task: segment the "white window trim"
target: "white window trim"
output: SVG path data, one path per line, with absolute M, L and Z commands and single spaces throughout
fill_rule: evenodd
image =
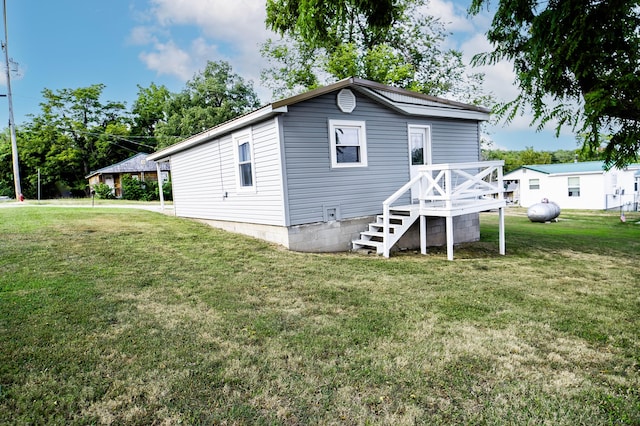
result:
M 580 196 L 581 190 L 581 186 L 580 177 L 578 176 L 571 176 L 567 178 L 567 193 L 568 197 L 573 198 L 581 197 Z M 578 194 L 576 195 L 572 195 L 570 194 L 572 189 L 577 189 Z M 571 186 L 571 180 L 573 179 L 577 179 L 577 185 Z
M 540 179 L 538 178 L 530 178 L 528 182 L 529 186 L 529 190 L 535 191 L 540 190 Z M 537 188 L 532 188 L 532 181 L 536 181 Z
M 331 167 L 334 168 L 343 168 L 364 167 L 368 166 L 367 146 L 366 127 L 365 121 L 339 120 L 329 120 L 329 133 L 330 145 Z M 337 157 L 335 131 L 335 127 L 354 127 L 359 128 L 359 131 L 360 162 L 356 163 L 337 163 Z
M 233 144 L 234 160 L 236 183 L 237 193 L 255 193 L 256 191 L 255 157 L 254 152 L 254 144 L 252 136 L 252 129 L 250 128 L 244 131 L 232 134 Z M 238 147 L 247 141 L 249 143 L 251 162 L 250 161 L 251 166 L 252 186 L 241 186 L 240 165 Z

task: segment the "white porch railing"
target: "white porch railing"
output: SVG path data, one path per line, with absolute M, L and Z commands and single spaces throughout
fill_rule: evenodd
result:
M 388 258 L 390 249 L 389 227 L 390 208 L 401 199 L 406 200 L 408 192 L 414 205 L 416 193 L 420 212 L 421 222 L 421 235 L 422 251 L 426 254 L 426 229 L 425 216 L 438 216 L 446 218 L 447 249 L 449 259 L 453 259 L 453 217 L 460 215 L 499 208 L 500 222 L 500 253 L 504 255 L 504 213 L 503 209 L 506 205 L 504 198 L 504 185 L 502 168 L 504 161 L 486 161 L 484 162 L 456 163 L 427 165 L 420 168 L 418 174 L 383 202 L 383 212 L 384 238 L 383 255 Z

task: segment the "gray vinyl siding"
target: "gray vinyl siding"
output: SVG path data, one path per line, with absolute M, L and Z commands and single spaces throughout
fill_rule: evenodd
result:
M 350 114 L 341 112 L 336 105 L 336 93 L 327 94 L 289 107 L 289 112 L 282 117 L 285 165 L 286 169 L 289 224 L 294 225 L 324 221 L 325 208 L 338 208 L 340 218 L 345 219 L 382 213 L 382 202 L 409 180 L 408 125 L 430 125 L 431 129 L 434 163 L 447 163 L 479 160 L 479 148 L 478 125 L 475 121 L 462 120 L 434 119 L 404 116 L 385 107 L 354 91 L 357 97 L 357 108 Z M 362 121 L 366 123 L 368 166 L 362 167 L 331 169 L 329 134 L 329 119 Z
M 433 154 L 432 161 L 434 164 L 443 163 L 466 162 L 475 162 L 480 161 L 480 148 L 479 144 L 480 136 L 479 122 L 464 120 L 440 119 L 435 121 L 432 127 L 432 136 Z
M 250 127 L 253 145 L 254 177 L 255 191 L 246 192 L 238 191 L 236 176 L 236 162 L 234 154 L 235 145 L 231 134 L 176 154 L 171 157 L 171 163 L 174 193 L 174 204 L 176 216 L 275 225 L 285 225 L 281 158 L 277 119 L 272 119 Z

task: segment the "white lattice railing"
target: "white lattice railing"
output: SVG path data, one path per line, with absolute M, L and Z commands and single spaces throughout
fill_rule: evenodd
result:
M 418 199 L 423 203 L 444 202 L 444 208 L 453 208 L 456 201 L 466 201 L 488 197 L 503 199 L 504 189 L 503 175 L 502 168 L 504 161 L 484 161 L 486 162 L 458 163 L 427 165 L 420 168 L 418 184 Z

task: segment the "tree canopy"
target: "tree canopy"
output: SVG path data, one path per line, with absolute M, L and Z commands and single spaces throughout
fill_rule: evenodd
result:
M 187 82 L 183 91 L 169 96 L 165 105 L 165 120 L 157 121 L 156 132 L 160 146 L 171 145 L 179 140 L 196 134 L 257 108 L 260 103 L 251 81 L 246 81 L 240 76 L 232 72 L 231 66 L 225 61 L 215 62 L 209 61 L 204 69 Z
M 138 84 L 138 96 L 133 105 L 131 112 L 133 116 L 131 130 L 131 136 L 146 139 L 146 144 L 153 146 L 157 146 L 156 134 L 157 126 L 165 121 L 167 103 L 171 97 L 170 91 L 164 86 L 159 86 L 152 82 L 149 87 L 145 88 Z
M 209 62 L 205 69 L 188 82 L 182 92 L 174 94 L 165 87 L 152 83 L 148 88 L 138 86 L 138 96 L 129 112 L 124 102 L 102 101 L 105 84 L 96 84 L 86 87 L 42 90 L 41 111 L 16 129 L 21 171 L 23 194 L 30 199 L 36 197 L 39 170 L 41 178 L 41 195 L 48 198 L 68 195 L 79 196 L 88 194 L 86 175 L 93 171 L 121 161 L 139 152 L 151 152 L 159 146 L 167 145 L 233 118 L 258 106 L 258 99 L 251 82 L 246 82 L 232 71 L 227 62 Z M 12 194 L 13 182 L 9 133 L 5 131 L 0 136 L 0 195 Z
M 281 40 L 270 40 L 263 45 L 262 53 L 275 65 L 263 72 L 263 82 L 273 90 L 275 96 L 285 96 L 312 89 L 325 82 L 351 77 L 358 77 L 437 96 L 445 96 L 469 103 L 488 104 L 490 99 L 481 93 L 482 74 L 469 74 L 459 51 L 443 48 L 447 34 L 443 24 L 435 18 L 426 14 L 428 0 L 373 1 L 369 0 L 267 0 L 267 26 L 282 36 Z
M 18 145 L 21 156 L 24 182 L 23 192 L 31 196 L 36 190 L 38 168 L 42 171 L 43 183 L 46 193 L 84 193 L 85 184 L 84 177 L 92 170 L 103 165 L 110 158 L 118 158 L 133 150 L 121 143 L 120 137 L 129 134 L 127 115 L 124 103 L 111 101 L 103 102 L 100 98 L 105 87 L 102 83 L 86 87 L 56 90 L 44 89 L 42 93 L 44 99 L 41 103 L 41 113 L 19 129 Z
M 497 3 L 497 9 L 487 36 L 495 50 L 475 57 L 475 64 L 491 64 L 504 59 L 512 61 L 520 94 L 516 99 L 502 105 L 498 112 L 508 120 L 529 107 L 534 111 L 534 123 L 540 127 L 553 120 L 557 120 L 557 130 L 566 125 L 572 126 L 576 133 L 585 135 L 584 143 L 587 148 L 596 149 L 604 142 L 607 165 L 622 167 L 638 159 L 640 143 L 640 2 L 636 0 L 629 1 L 571 0 L 540 2 L 525 0 L 502 0 Z M 473 0 L 469 12 L 476 14 L 489 5 L 490 0 Z M 610 136 L 603 142 L 602 134 Z

